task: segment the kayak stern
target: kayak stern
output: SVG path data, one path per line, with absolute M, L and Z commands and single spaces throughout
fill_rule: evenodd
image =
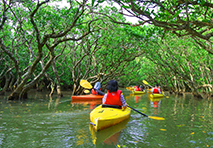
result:
M 97 131 L 101 130 L 106 128 L 117 124 L 129 118 L 130 116 L 131 109 L 127 108 L 123 111 L 122 109 L 110 108 L 102 108 L 102 105 L 101 105 L 96 108 L 90 113 L 90 119 L 91 123 L 89 124 L 93 125 L 93 128 Z

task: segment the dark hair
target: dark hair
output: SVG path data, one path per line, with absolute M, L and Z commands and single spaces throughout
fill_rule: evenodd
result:
M 156 88 L 157 87 L 160 85 L 156 84 Z
M 110 80 L 108 83 L 107 88 L 106 86 L 107 91 L 108 89 L 110 93 L 112 92 L 116 92 L 118 89 L 118 85 L 117 81 L 113 80 Z

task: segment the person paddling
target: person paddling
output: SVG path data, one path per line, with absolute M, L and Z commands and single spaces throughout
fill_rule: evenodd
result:
M 162 94 L 160 87 L 157 83 L 154 88 L 151 89 L 151 93 L 154 94 Z
M 101 91 L 101 83 L 100 82 L 96 82 L 92 90 L 91 91 L 93 95 L 104 95 L 105 93 Z
M 144 89 L 142 85 L 136 85 L 134 91 L 143 91 L 143 89 Z
M 119 106 L 123 109 L 125 110 L 127 106 L 126 102 L 123 95 L 121 94 L 121 90 L 118 90 L 118 85 L 117 81 L 113 80 L 110 80 L 108 83 L 107 88 L 106 86 L 107 92 L 107 94 L 105 94 L 102 100 L 102 104 L 110 105 L 114 105 Z
M 139 85 L 136 85 L 134 91 L 140 91 Z
M 143 85 L 140 85 L 139 90 L 141 91 L 145 90 L 144 89 Z

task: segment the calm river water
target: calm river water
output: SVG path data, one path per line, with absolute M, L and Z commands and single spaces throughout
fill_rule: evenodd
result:
M 39 92 L 30 92 L 30 99 L 26 101 L 17 101 L 7 102 L 5 96 L 1 96 L 0 103 L 0 148 L 7 148 L 68 148 L 72 147 L 81 148 L 108 147 L 112 148 L 115 147 L 119 148 L 123 147 L 130 148 L 141 148 L 148 147 L 153 148 L 157 147 L 196 148 L 203 148 L 208 147 L 213 148 L 213 99 L 198 100 L 189 95 L 179 96 L 171 95 L 167 98 L 152 100 L 149 99 L 147 94 L 139 96 L 133 96 L 130 91 L 123 89 L 124 96 L 128 104 L 134 108 L 150 116 L 155 116 L 164 117 L 166 120 L 156 120 L 145 117 L 138 113 L 132 110 L 130 119 L 117 125 L 95 133 L 89 124 L 89 114 L 95 106 L 95 102 L 82 104 L 74 103 L 71 104 L 70 92 L 64 92 L 64 97 L 59 101 L 57 97 L 49 98 L 47 94 Z

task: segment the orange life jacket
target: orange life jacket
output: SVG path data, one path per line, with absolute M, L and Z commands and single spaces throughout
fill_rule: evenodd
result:
M 122 102 L 120 100 L 121 90 L 117 90 L 117 92 L 113 92 L 109 93 L 109 91 L 107 91 L 107 95 L 106 100 L 104 103 L 105 104 L 111 105 L 115 105 L 122 106 Z

